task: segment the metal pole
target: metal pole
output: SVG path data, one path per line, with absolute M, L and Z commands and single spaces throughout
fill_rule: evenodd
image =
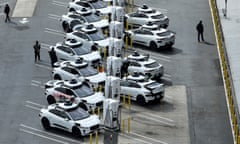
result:
M 225 11 L 224 16 L 226 19 L 227 15 L 227 0 L 225 0 Z

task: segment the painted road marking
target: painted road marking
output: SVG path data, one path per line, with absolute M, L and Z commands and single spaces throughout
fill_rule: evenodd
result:
M 42 65 L 35 63 L 36 66 L 50 70 L 51 70 L 53 69 L 49 66 Z
M 42 109 L 34 106 L 28 105 L 24 105 L 27 107 L 34 110 L 40 111 Z
M 44 32 L 56 35 L 61 36 L 63 36 L 64 38 L 65 34 L 64 32 L 53 29 L 49 28 L 45 28 L 45 31 Z
M 39 85 L 34 83 L 31 83 L 32 87 L 33 86 L 39 87 Z
M 32 80 L 31 83 L 32 86 L 40 87 L 41 88 L 46 88 L 42 85 L 44 84 L 40 81 Z
M 61 16 L 53 14 L 48 14 L 48 17 L 55 20 L 60 20 Z
M 33 131 L 39 132 L 43 134 L 47 135 L 51 137 L 54 137 L 62 139 L 68 141 L 75 143 L 82 143 L 82 142 L 74 140 L 75 139 L 71 139 L 66 137 L 51 133 L 41 130 L 35 128 L 22 124 L 20 124 L 21 127 L 32 130 Z
M 12 17 L 32 17 L 37 3 L 37 0 L 17 0 L 15 7 L 13 11 Z
M 130 136 L 127 134 L 120 133 L 119 135 L 125 137 L 130 138 L 128 139 L 133 139 L 140 142 L 144 144 L 154 144 L 141 139 L 132 137 L 133 136 Z
M 26 103 L 27 103 L 41 107 L 42 108 L 47 106 L 45 106 L 40 104 L 30 101 L 26 101 Z
M 41 43 L 41 44 L 42 47 L 40 47 L 46 50 L 50 50 L 51 45 L 45 43 Z
M 53 0 L 52 4 L 58 6 L 62 7 L 66 7 L 67 9 L 68 5 L 69 4 L 62 2 Z
M 146 139 L 159 143 L 163 144 L 167 144 L 169 143 L 159 140 L 155 139 L 142 135 L 132 132 L 129 133 L 143 138 Z
M 64 144 L 70 144 L 68 142 L 64 142 L 53 138 L 49 137 L 39 134 L 32 132 L 31 131 L 20 128 L 19 130 L 23 132 L 37 136 L 43 138 L 56 142 Z
M 42 82 L 34 80 L 30 80 L 34 83 L 41 84 Z

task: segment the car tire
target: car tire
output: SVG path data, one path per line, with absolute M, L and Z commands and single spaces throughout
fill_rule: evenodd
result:
M 50 105 L 56 103 L 56 101 L 54 97 L 50 95 L 50 96 L 47 97 L 48 104 Z
M 72 129 L 72 132 L 73 136 L 78 138 L 82 136 L 80 129 L 78 127 L 74 126 Z
M 56 74 L 55 76 L 54 74 L 54 80 L 61 80 L 62 79 L 60 75 Z
M 41 121 L 43 128 L 47 130 L 50 130 L 51 128 L 49 120 L 45 117 L 43 117 Z
M 157 44 L 153 41 L 151 41 L 149 47 L 150 49 L 155 50 L 158 48 Z
M 77 11 L 73 8 L 71 8 L 70 7 L 69 12 L 75 12 Z
M 136 100 L 139 105 L 145 105 L 146 103 L 145 99 L 142 95 L 138 95 L 137 98 L 137 100 Z
M 66 32 L 70 32 L 70 28 L 68 23 L 65 21 L 62 23 L 63 30 Z

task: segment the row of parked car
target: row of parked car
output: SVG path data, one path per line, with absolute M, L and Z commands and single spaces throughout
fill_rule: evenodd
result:
M 99 116 L 89 113 L 93 110 L 103 107 L 103 103 L 105 99 L 104 92 L 96 91 L 100 87 L 104 88 L 107 74 L 103 71 L 98 71 L 96 68 L 102 61 L 101 49 L 108 46 L 110 38 L 105 36 L 102 32 L 109 28 L 109 21 L 101 19 L 103 15 L 111 13 L 111 6 L 107 6 L 106 2 L 99 0 L 76 0 L 73 2 L 69 2 L 69 12 L 60 19 L 61 24 L 66 34 L 63 42 L 58 42 L 55 46 L 51 46 L 56 52 L 59 61 L 55 63 L 52 73 L 53 79 L 45 83 L 45 93 L 47 101 L 49 105 L 47 108 L 43 108 L 39 114 L 43 128 L 48 129 L 54 127 L 71 132 L 77 137 L 87 135 L 92 132 L 98 130 L 100 126 Z M 164 73 L 163 66 L 152 59 L 147 55 L 143 55 L 137 52 L 135 52 L 122 59 L 122 65 L 121 72 L 128 74 L 121 78 L 120 83 L 120 92 L 121 96 L 126 95 L 130 95 L 132 100 L 142 105 L 152 101 L 160 101 L 164 96 L 164 85 L 156 81 L 162 77 Z M 175 37 L 174 34 L 167 30 L 160 27 L 167 27 L 169 20 L 159 12 L 152 10 L 145 5 L 138 10 L 141 12 L 135 12 L 150 15 L 150 22 L 144 23 L 137 23 L 142 26 L 134 30 L 129 30 L 125 32 L 125 38 L 132 38 L 134 42 L 149 46 L 152 48 L 157 48 L 164 45 L 173 46 Z M 156 36 L 156 40 L 150 40 L 145 32 L 152 32 L 148 35 Z M 130 18 L 137 16 L 132 13 L 125 16 L 127 22 Z M 141 42 L 137 39 L 149 39 L 149 42 Z M 159 19 L 153 22 L 152 19 Z M 162 20 L 163 18 L 164 22 L 158 22 Z M 141 34 L 143 38 L 139 36 Z

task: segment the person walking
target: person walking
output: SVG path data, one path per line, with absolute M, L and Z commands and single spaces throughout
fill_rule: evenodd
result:
M 10 22 L 10 16 L 9 18 L 10 8 L 8 4 L 6 4 L 4 8 L 4 12 L 6 16 L 5 18 L 5 22 L 8 22 L 6 21 Z
M 203 34 L 204 30 L 204 27 L 201 20 L 199 20 L 201 21 L 197 24 L 196 29 L 198 33 L 198 42 L 200 42 L 200 36 L 201 38 L 201 39 L 204 43 L 204 38 Z
M 40 61 L 40 51 L 41 47 L 38 41 L 37 40 L 34 46 L 33 45 L 35 57 L 35 62 L 37 62 L 37 60 Z
M 58 61 L 58 59 L 55 51 L 53 47 L 50 52 L 49 50 L 49 54 L 51 62 L 51 66 L 54 67 L 54 63 Z

